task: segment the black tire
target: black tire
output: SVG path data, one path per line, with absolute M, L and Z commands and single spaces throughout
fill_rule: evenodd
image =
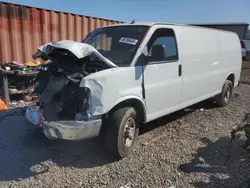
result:
M 233 92 L 233 84 L 230 80 L 226 80 L 221 93 L 216 96 L 215 99 L 217 105 L 221 107 L 224 107 L 228 105 L 231 100 Z
M 105 139 L 106 145 L 108 150 L 116 157 L 120 159 L 128 156 L 132 151 L 134 147 L 139 131 L 139 122 L 135 109 L 131 107 L 126 107 L 117 110 L 112 113 L 106 122 Z M 134 128 L 131 134 L 130 133 L 129 135 L 130 131 L 125 131 L 125 127 L 127 127 L 126 130 L 128 130 L 128 126 L 129 124 L 127 123 L 131 123 L 131 127 L 132 127 L 132 123 Z M 130 129 L 129 127 L 129 130 L 132 130 L 132 128 Z M 125 143 L 124 139 L 127 141 Z M 125 135 L 126 135 L 126 139 L 125 139 Z M 131 142 L 127 142 L 130 141 L 131 139 Z

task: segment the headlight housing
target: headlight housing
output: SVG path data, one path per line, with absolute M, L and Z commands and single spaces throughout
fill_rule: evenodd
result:
M 83 120 L 87 121 L 85 120 L 90 120 L 92 117 L 92 107 L 91 96 L 91 92 L 89 88 L 85 87 L 84 87 L 82 92 L 81 93 L 83 94 L 82 105 L 81 103 L 79 111 L 75 116 L 75 120 L 79 121 Z
M 85 96 L 83 100 L 83 117 L 88 120 L 92 117 L 92 105 L 91 96 L 91 92 L 89 88 L 86 87 L 84 88 L 85 90 L 84 94 Z

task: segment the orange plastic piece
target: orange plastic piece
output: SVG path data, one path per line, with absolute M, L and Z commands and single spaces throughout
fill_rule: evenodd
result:
M 37 60 L 38 61 L 33 62 L 35 61 L 30 61 L 25 63 L 26 66 L 35 67 L 39 66 L 41 63 Z
M 0 98 L 0 111 L 4 111 L 8 109 L 8 108 L 4 100 Z

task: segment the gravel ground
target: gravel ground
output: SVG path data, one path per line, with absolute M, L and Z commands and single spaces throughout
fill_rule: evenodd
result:
M 245 188 L 250 178 L 250 153 L 243 149 L 245 140 L 243 135 L 230 143 L 230 132 L 236 123 L 240 123 L 245 112 L 250 112 L 250 85 L 242 84 L 235 91 L 234 97 L 230 105 L 225 108 L 218 108 L 210 101 L 206 101 L 143 126 L 135 149 L 129 157 L 116 162 L 106 151 L 100 139 L 75 142 L 54 140 L 54 141 L 47 140 L 40 129 L 28 123 L 21 112 L 16 110 L 0 113 L 0 187 L 125 187 L 159 187 L 184 188 L 195 187 L 199 188 L 208 187 L 234 187 Z M 245 69 L 242 75 L 242 80 L 250 80 L 250 69 Z
M 242 64 L 243 69 L 244 68 L 248 68 L 249 70 L 250 66 L 250 61 L 243 61 Z

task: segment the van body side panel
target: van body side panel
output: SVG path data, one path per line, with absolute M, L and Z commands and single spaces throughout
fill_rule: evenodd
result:
M 221 88 L 226 78 L 232 73 L 235 75 L 235 79 L 234 86 L 237 86 L 238 83 L 240 78 L 242 62 L 241 51 L 240 43 L 239 39 L 237 35 L 233 33 L 229 33 L 217 32 L 217 37 L 219 42 L 221 54 L 220 52 L 220 63 L 218 66 L 218 73 L 217 80 L 218 78 L 217 88 Z
M 182 29 L 182 34 L 180 38 L 182 46 L 183 70 L 183 78 L 182 101 L 179 108 L 184 108 L 191 105 L 211 97 L 218 94 L 222 91 L 223 84 L 227 78 L 231 73 L 235 75 L 235 84 L 236 86 L 239 79 L 241 67 L 241 53 L 239 40 L 236 34 L 228 32 L 219 31 L 200 28 L 189 28 L 187 27 Z
M 182 66 L 182 76 L 174 78 L 173 75 L 177 73 L 177 68 L 173 65 L 167 65 L 158 64 L 145 66 L 143 71 L 145 80 L 145 101 L 147 108 L 147 122 L 151 121 L 160 117 L 202 101 L 214 96 L 220 93 L 227 77 L 231 74 L 235 74 L 235 86 L 237 85 L 240 77 L 241 69 L 241 51 L 240 42 L 238 37 L 235 33 L 198 27 L 194 27 L 175 25 L 167 25 L 163 26 L 159 25 L 155 26 L 152 26 L 140 48 L 143 49 L 152 34 L 156 28 L 172 28 L 175 32 L 178 48 L 179 59 L 178 64 Z M 177 104 L 176 98 L 180 97 L 179 104 Z M 179 84 L 175 86 L 172 84 Z
M 208 30 L 204 29 L 190 28 L 187 27 L 182 29 L 182 34 L 179 39 L 182 45 L 183 70 L 183 78 L 182 101 L 182 106 L 189 101 L 191 102 L 195 99 L 209 94 L 217 90 L 217 88 L 214 84 L 216 81 L 216 74 L 218 74 L 216 66 L 218 66 L 219 53 L 219 49 L 216 38 L 215 32 Z

